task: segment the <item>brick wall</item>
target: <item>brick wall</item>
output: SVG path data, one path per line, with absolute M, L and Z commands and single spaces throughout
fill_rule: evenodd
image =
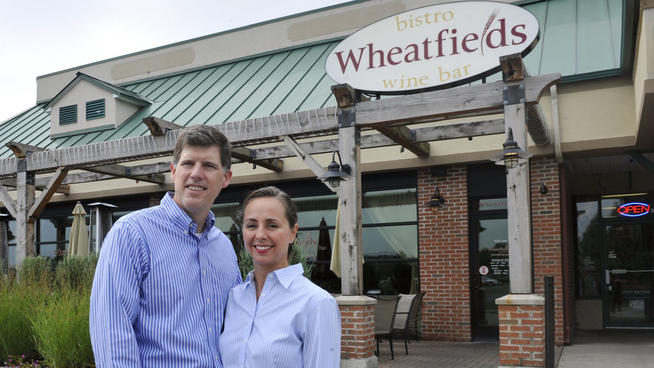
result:
M 420 269 L 421 291 L 426 292 L 423 300 L 421 329 L 423 338 L 456 341 L 469 341 L 471 337 L 469 277 L 468 208 L 466 182 L 466 168 L 462 166 L 447 167 L 447 175 L 443 177 L 433 177 L 429 168 L 418 170 L 419 259 Z M 439 208 L 430 208 L 429 201 L 435 190 L 435 185 L 440 189 L 440 193 L 445 199 L 445 203 Z
M 375 342 L 374 314 L 375 308 L 374 301 L 364 304 L 358 302 L 352 303 L 345 297 L 342 296 L 337 298 L 341 316 L 341 326 L 342 330 L 341 339 L 341 359 L 346 360 L 362 360 L 369 359 L 374 356 Z M 356 298 L 351 296 L 349 299 Z
M 500 366 L 540 367 L 544 367 L 545 352 L 544 339 L 545 335 L 544 330 L 544 305 L 499 305 L 500 333 Z
M 558 164 L 554 158 L 537 158 L 530 161 L 531 191 L 532 229 L 532 238 L 534 258 L 534 294 L 544 295 L 544 276 L 554 276 L 555 298 L 555 341 L 557 345 L 562 345 L 564 341 L 563 283 L 562 250 L 560 189 L 559 168 Z M 547 188 L 547 194 L 540 193 L 540 188 L 543 183 Z

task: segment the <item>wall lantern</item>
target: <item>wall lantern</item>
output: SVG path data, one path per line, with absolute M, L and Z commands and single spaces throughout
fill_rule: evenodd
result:
M 429 206 L 433 208 L 438 208 L 445 203 L 445 201 L 444 197 L 440 195 L 440 192 L 438 187 L 436 185 L 434 194 L 431 198 L 429 202 Z
M 522 150 L 514 140 L 513 137 L 512 128 L 509 128 L 507 140 L 503 144 L 503 149 L 501 153 L 491 158 L 497 165 L 505 165 L 509 169 L 515 168 L 518 164 L 520 159 L 528 159 L 531 155 L 531 154 Z
M 331 163 L 328 165 L 327 172 L 318 179 L 328 182 L 333 188 L 339 187 L 341 181 L 346 179 L 351 173 L 351 169 L 350 165 L 342 163 L 339 151 L 334 151 L 333 154 Z M 335 160 L 335 155 L 338 155 L 339 160 L 338 164 Z

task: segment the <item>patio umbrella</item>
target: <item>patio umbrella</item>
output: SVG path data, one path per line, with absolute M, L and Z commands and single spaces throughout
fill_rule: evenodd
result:
M 340 249 L 340 239 L 339 241 L 340 233 L 340 228 L 339 224 L 340 218 L 340 200 L 337 207 L 336 216 L 335 235 L 333 243 L 331 258 L 330 269 L 336 276 L 340 278 L 341 276 Z
M 229 231 L 229 235 L 230 241 L 231 241 L 236 254 L 238 255 L 241 251 L 242 249 L 239 230 L 235 224 L 233 223 L 230 228 Z
M 316 266 L 312 273 L 312 279 L 323 279 L 330 276 L 329 264 L 331 259 L 331 246 L 330 242 L 329 229 L 324 218 L 323 217 L 319 225 L 319 232 L 317 248 L 316 263 L 315 261 Z
M 73 210 L 73 219 L 70 237 L 68 255 L 71 256 L 77 255 L 78 256 L 84 256 L 89 254 L 89 250 L 88 232 L 85 217 L 86 217 L 86 213 L 80 202 L 77 203 Z

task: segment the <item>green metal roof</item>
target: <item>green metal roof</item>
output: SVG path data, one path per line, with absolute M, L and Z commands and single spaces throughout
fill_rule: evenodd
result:
M 141 122 L 144 117 L 155 116 L 185 126 L 192 124 L 219 124 L 224 122 L 262 117 L 335 105 L 330 88 L 335 83 L 326 75 L 324 65 L 326 57 L 339 41 L 330 41 L 236 61 L 170 76 L 132 83 L 118 87 L 92 78 L 106 88 L 117 88 L 133 97 L 152 102 L 150 106 L 145 106 L 116 129 L 78 134 L 54 139 L 50 139 L 50 114 L 45 111 L 46 104 L 37 105 L 0 125 L 0 142 L 14 141 L 50 149 L 81 145 L 149 134 L 147 127 Z M 541 26 L 541 39 L 537 46 L 524 60 L 530 75 L 560 72 L 567 80 L 624 73 L 623 24 L 627 23 L 624 18 L 625 5 L 622 0 L 553 0 L 525 4 L 526 8 L 535 14 Z M 0 148 L 0 158 L 14 157 L 9 149 L 4 146 Z

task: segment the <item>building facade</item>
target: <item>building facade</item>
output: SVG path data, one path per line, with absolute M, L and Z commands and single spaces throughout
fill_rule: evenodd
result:
M 562 79 L 539 99 L 551 138 L 550 144 L 530 144 L 529 183 L 534 294 L 544 295 L 544 276 L 554 276 L 556 343 L 568 342 L 575 330 L 620 327 L 654 328 L 654 212 L 648 208 L 654 200 L 654 3 L 650 1 L 609 0 L 599 5 L 581 0 L 516 2 L 537 16 L 541 29 L 540 43 L 523 61 L 532 76 L 560 72 Z M 86 146 L 90 156 L 107 142 L 128 142 L 153 133 L 143 121 L 152 117 L 181 126 L 256 121 L 272 131 L 294 116 L 308 119 L 337 105 L 323 62 L 340 40 L 369 23 L 409 9 L 441 2 L 432 0 L 400 1 L 359 1 L 107 60 L 38 77 L 36 106 L 0 125 L 1 140 L 55 152 Z M 421 121 L 414 130 L 459 127 L 452 139 L 430 139 L 428 155 L 420 157 L 397 143 L 385 143 L 373 128 L 361 132 L 363 293 L 386 294 L 425 292 L 420 329 L 423 338 L 462 341 L 497 337 L 500 318 L 495 300 L 509 293 L 508 217 L 506 171 L 488 160 L 502 149 L 504 139 L 501 115 L 493 114 L 472 119 Z M 74 203 L 107 202 L 117 206 L 114 217 L 155 204 L 172 185 L 165 155 L 143 154 L 112 170 L 99 164 L 72 166 L 62 184 L 34 221 L 34 253 L 53 258 L 66 250 Z M 247 191 L 272 182 L 293 196 L 299 210 L 299 242 L 309 259 L 322 266 L 327 260 L 319 257 L 321 222 L 323 218 L 333 240 L 338 199 L 294 153 L 282 155 L 280 145 L 244 139 L 237 149 L 233 183 L 221 193 L 213 208 L 217 226 L 239 244 L 239 231 L 233 215 Z M 326 168 L 339 135 L 332 132 L 321 142 L 314 133 L 294 137 Z M 7 193 L 2 203 L 18 202 L 20 173 L 0 170 Z M 25 227 L 12 219 L 8 220 L 8 265 L 17 264 L 17 233 Z M 331 291 L 340 292 L 339 280 L 325 270 L 313 280 Z M 54 170 L 34 170 L 33 184 L 44 192 Z M 10 167 L 16 151 L 0 148 L 0 169 Z M 483 131 L 460 127 L 485 123 Z M 502 78 L 494 75 L 483 82 L 491 83 Z M 283 156 L 283 170 L 274 162 Z

